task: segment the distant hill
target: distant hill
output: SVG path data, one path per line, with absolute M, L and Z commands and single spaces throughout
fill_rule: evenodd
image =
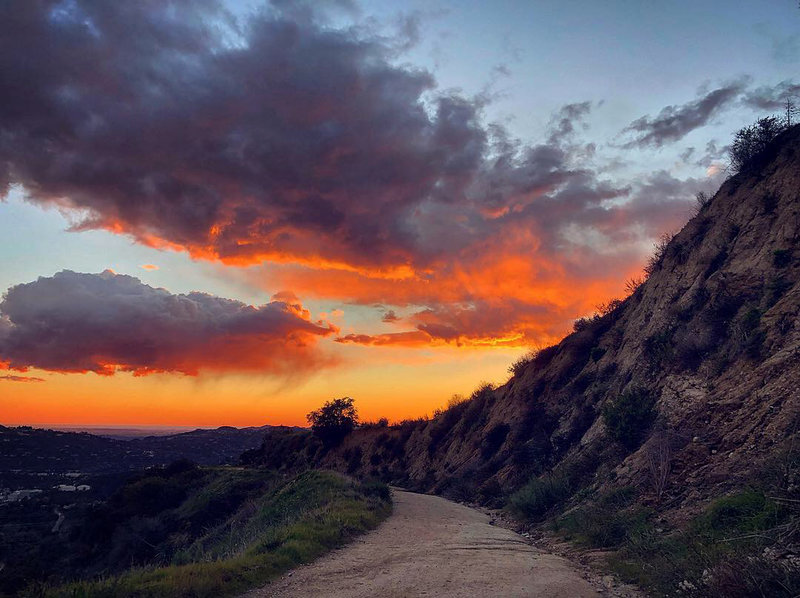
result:
M 168 436 L 196 430 L 196 427 L 188 426 L 164 427 L 103 427 L 95 426 L 85 427 L 75 426 L 71 427 L 67 426 L 46 426 L 47 429 L 52 429 L 58 431 L 81 433 L 85 432 L 93 435 L 123 440 L 128 440 L 134 438 L 142 438 L 150 436 Z
M 123 440 L 82 432 L 70 432 L 26 427 L 0 427 L 0 476 L 12 472 L 40 472 L 61 473 L 66 472 L 105 473 L 139 469 L 168 464 L 179 459 L 186 459 L 201 465 L 215 465 L 237 463 L 242 452 L 260 445 L 267 435 L 286 431 L 292 428 L 268 426 L 243 428 L 223 427 L 215 429 L 200 429 L 183 433 Z

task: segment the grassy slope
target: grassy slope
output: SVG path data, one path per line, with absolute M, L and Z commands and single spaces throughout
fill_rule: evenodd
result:
M 507 508 L 519 519 L 544 524 L 566 539 L 584 547 L 611 550 L 609 565 L 622 579 L 638 584 L 656 596 L 680 595 L 736 598 L 754 596 L 797 597 L 800 593 L 800 563 L 795 556 L 800 538 L 800 498 L 795 480 L 800 477 L 800 456 L 790 450 L 780 452 L 755 475 L 743 482 L 739 490 L 712 502 L 684 526 L 672 529 L 658 517 L 659 503 L 643 506 L 639 492 L 633 487 L 623 487 L 601 495 L 579 490 L 566 507 L 562 501 L 573 491 L 561 477 L 535 479 L 510 497 Z
M 81 597 L 110 596 L 218 596 L 235 594 L 264 583 L 299 564 L 309 562 L 331 549 L 343 544 L 356 535 L 377 526 L 392 510 L 387 486 L 357 483 L 332 472 L 308 471 L 256 500 L 244 504 L 231 518 L 211 529 L 174 557 L 171 566 L 131 570 L 118 576 L 92 582 L 80 582 L 46 590 L 43 595 Z M 197 505 L 183 505 L 188 509 Z

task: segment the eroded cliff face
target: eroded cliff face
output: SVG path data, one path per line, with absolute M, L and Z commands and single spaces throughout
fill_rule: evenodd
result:
M 667 443 L 671 468 L 664 492 L 677 507 L 698 504 L 740 481 L 780 448 L 800 425 L 800 284 L 800 127 L 783 134 L 766 155 L 748 171 L 730 178 L 712 199 L 668 244 L 646 282 L 619 306 L 517 368 L 509 381 L 499 388 L 478 390 L 469 401 L 448 410 L 430 421 L 411 422 L 399 427 L 359 429 L 339 448 L 321 458 L 323 463 L 357 474 L 374 475 L 421 489 L 484 502 L 514 489 L 531 476 L 553 471 L 569 474 L 577 486 L 635 485 L 646 493 L 652 484 L 647 457 Z M 603 407 L 630 391 L 653 402 L 657 416 L 638 441 L 628 446 L 611 436 L 602 415 Z

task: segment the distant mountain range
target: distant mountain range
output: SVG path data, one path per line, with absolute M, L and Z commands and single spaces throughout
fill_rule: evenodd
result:
M 170 436 L 182 433 L 195 431 L 200 428 L 189 426 L 179 426 L 169 427 L 165 426 L 143 427 L 117 427 L 111 426 L 107 427 L 91 426 L 84 427 L 78 426 L 41 426 L 45 429 L 51 429 L 57 431 L 80 433 L 85 432 L 93 435 L 124 440 L 128 440 L 134 438 L 142 438 L 152 436 Z
M 0 473 L 19 472 L 39 472 L 62 473 L 66 472 L 105 473 L 139 469 L 160 465 L 165 465 L 180 459 L 186 459 L 201 465 L 216 465 L 237 463 L 242 451 L 259 447 L 268 435 L 293 429 L 281 426 L 269 426 L 238 428 L 225 426 L 214 429 L 199 429 L 183 433 L 134 437 L 130 430 L 95 430 L 91 433 L 21 427 L 0 427 Z M 128 436 L 124 440 L 118 436 Z

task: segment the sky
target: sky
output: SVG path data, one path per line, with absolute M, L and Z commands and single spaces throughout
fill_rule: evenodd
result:
M 761 2 L 398 2 L 196 1 L 101 3 L 84 0 L 13 0 L 0 4 L 0 290 L 0 423 L 7 425 L 304 425 L 306 413 L 333 397 L 353 396 L 363 419 L 400 419 L 428 415 L 455 394 L 468 394 L 482 382 L 504 383 L 511 363 L 526 352 L 553 344 L 604 301 L 624 296 L 627 281 L 638 276 L 655 239 L 690 219 L 696 192 L 713 193 L 726 176 L 727 146 L 734 131 L 799 96 L 800 10 L 794 0 Z

